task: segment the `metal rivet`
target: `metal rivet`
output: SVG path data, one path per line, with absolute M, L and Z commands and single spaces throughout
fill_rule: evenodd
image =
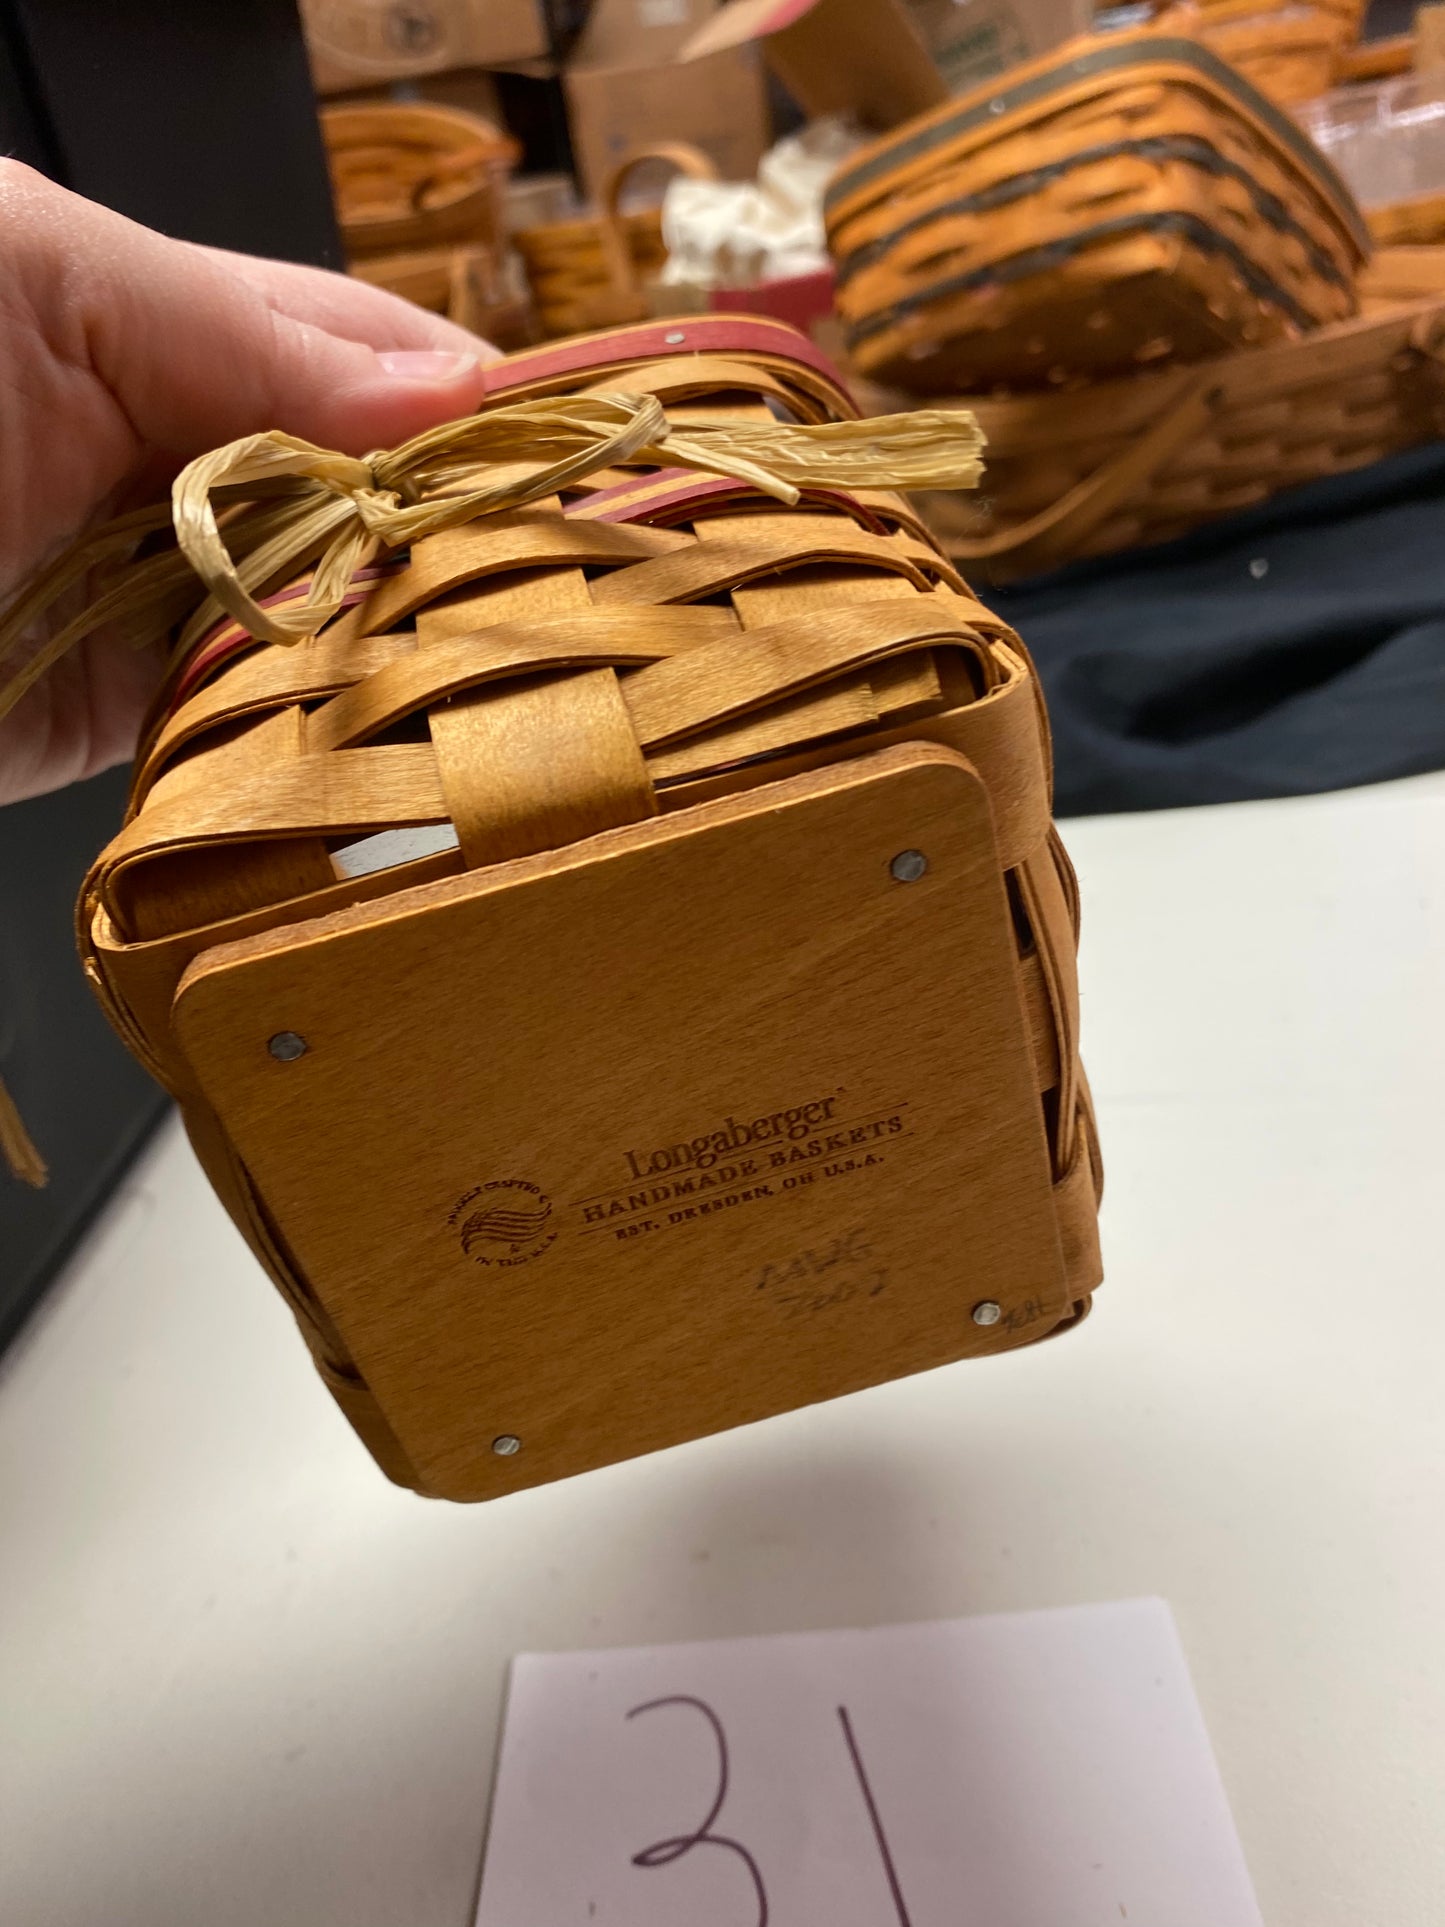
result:
M 667 345 L 677 345 L 683 343 L 686 338 L 685 332 L 678 330 L 665 333 L 664 340 Z
M 1000 99 L 995 99 L 989 103 L 989 110 L 992 115 L 997 115 L 1002 114 L 1005 110 L 1005 102 Z
M 1248 564 L 1250 576 L 1257 580 L 1261 579 L 1268 573 L 1269 565 L 1268 560 L 1264 558 L 1255 558 Z
M 515 1435 L 504 1434 L 495 1438 L 492 1443 L 492 1451 L 498 1456 L 506 1457 L 516 1455 L 521 1449 L 521 1439 Z
M 278 1032 L 269 1038 L 267 1048 L 273 1058 L 282 1062 L 292 1062 L 304 1055 L 309 1048 L 306 1039 L 298 1033 L 289 1030 Z
M 971 1316 L 976 1325 L 986 1327 L 997 1324 L 1003 1316 L 1001 1307 L 996 1301 L 982 1301 L 973 1308 Z
M 895 855 L 889 866 L 891 875 L 897 880 L 903 882 L 916 881 L 924 875 L 929 867 L 927 857 L 918 849 L 907 849 Z

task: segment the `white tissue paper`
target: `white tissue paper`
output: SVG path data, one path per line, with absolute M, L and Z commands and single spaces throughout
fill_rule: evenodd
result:
M 777 143 L 763 158 L 756 183 L 709 182 L 677 177 L 667 187 L 662 210 L 663 238 L 669 254 L 660 281 L 670 287 L 750 287 L 760 282 L 814 273 L 829 265 L 821 210 L 826 182 L 844 159 L 861 144 L 862 136 L 842 118 L 823 118 Z

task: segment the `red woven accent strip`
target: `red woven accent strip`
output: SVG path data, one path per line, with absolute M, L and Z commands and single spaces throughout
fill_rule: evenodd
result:
M 641 471 L 634 480 L 583 497 L 567 505 L 564 511 L 568 518 L 611 522 L 653 522 L 661 513 L 722 493 L 733 494 L 752 492 L 730 477 L 703 477 L 684 469 Z
M 236 622 L 228 618 L 215 626 L 198 641 L 180 673 L 161 714 L 163 718 L 173 712 L 206 676 L 230 658 L 253 646 L 255 639 Z M 348 608 L 361 601 L 366 592 L 364 585 L 396 571 L 403 564 L 399 561 L 370 565 L 355 574 L 342 606 Z M 269 608 L 303 601 L 310 585 L 309 577 L 267 597 L 257 598 L 260 607 Z
M 805 336 L 784 322 L 751 315 L 689 316 L 617 329 L 513 355 L 484 369 L 487 395 L 500 395 L 534 380 L 607 368 L 623 360 L 650 360 L 685 354 L 761 353 L 802 365 L 825 377 L 848 399 L 848 391 L 838 368 Z

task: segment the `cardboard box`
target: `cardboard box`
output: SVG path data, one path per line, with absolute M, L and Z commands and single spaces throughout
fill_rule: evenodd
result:
M 491 70 L 464 69 L 442 74 L 417 76 L 406 82 L 405 97 L 453 107 L 475 114 L 502 128 L 505 124 L 495 76 Z M 394 82 L 375 86 L 334 91 L 328 98 L 327 105 L 379 104 L 392 102 L 398 97 Z
M 759 41 L 770 66 L 809 119 L 827 114 L 851 115 L 867 127 L 882 131 L 942 103 L 948 96 L 946 86 L 903 0 L 793 0 L 730 0 L 680 49 L 680 59 L 690 64 Z
M 678 66 L 684 45 L 713 11 L 710 0 L 598 0 L 563 79 L 576 165 L 585 193 L 599 199 L 623 155 L 632 149 L 661 142 L 687 142 L 709 155 L 724 179 L 751 179 L 771 137 L 765 83 L 757 50 L 745 43 Z
M 543 0 L 301 0 L 300 7 L 316 89 L 322 93 L 374 86 L 456 68 L 491 68 L 517 65 L 548 56 L 551 48 Z
M 1091 29 L 1093 13 L 1092 0 L 961 0 L 909 0 L 911 11 L 951 96 L 965 93 Z
M 712 58 L 720 51 L 759 42 L 770 66 L 807 115 L 850 114 L 868 128 L 884 132 L 1088 29 L 1092 0 L 730 0 L 688 40 L 678 56 L 685 62 Z

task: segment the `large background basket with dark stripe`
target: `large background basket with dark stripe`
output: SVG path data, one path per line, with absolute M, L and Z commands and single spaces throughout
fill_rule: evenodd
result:
M 1156 34 L 1082 41 L 897 131 L 850 160 L 829 188 L 826 211 L 830 246 L 838 265 L 837 303 L 853 362 L 863 374 L 915 390 L 1059 385 L 1295 336 L 1354 313 L 1356 274 L 1368 251 L 1368 235 L 1348 193 L 1301 133 L 1224 63 L 1195 42 Z

